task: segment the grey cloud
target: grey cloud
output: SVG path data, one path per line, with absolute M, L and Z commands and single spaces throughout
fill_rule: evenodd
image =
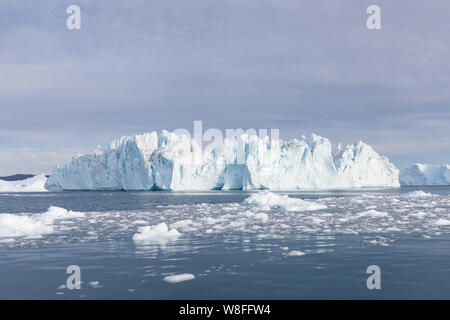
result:
M 34 153 L 47 154 L 33 166 L 36 170 L 49 172 L 53 164 L 46 157 L 51 153 L 56 163 L 68 156 L 59 157 L 51 152 L 65 148 L 88 150 L 119 136 L 161 129 L 191 128 L 193 120 L 203 120 L 205 127 L 230 128 L 281 128 L 281 136 L 289 138 L 313 132 L 329 137 L 333 142 L 352 142 L 362 139 L 390 157 L 400 166 L 417 161 L 449 161 L 450 149 L 445 137 L 449 136 L 450 120 L 449 108 L 450 52 L 447 30 L 450 26 L 445 10 L 450 4 L 442 0 L 427 3 L 420 1 L 377 1 L 382 9 L 382 30 L 368 31 L 365 26 L 367 1 L 284 1 L 266 0 L 184 1 L 96 1 L 80 0 L 76 2 L 82 9 L 82 30 L 69 32 L 65 27 L 65 9 L 72 1 L 46 1 L 4 0 L 0 5 L 0 107 L 0 150 L 9 155 L 0 165 L 1 174 L 26 171 L 11 165 L 17 160 L 10 154 L 31 146 Z

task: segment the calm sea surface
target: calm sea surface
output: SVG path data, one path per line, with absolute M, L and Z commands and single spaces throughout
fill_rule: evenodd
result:
M 268 208 L 248 205 L 244 201 L 253 193 L 224 191 L 197 193 L 143 192 L 83 192 L 0 194 L 0 269 L 0 299 L 300 299 L 383 299 L 450 298 L 450 224 L 450 187 L 422 187 L 413 188 L 281 193 L 288 196 L 318 203 L 327 208 L 314 211 L 290 211 L 281 205 Z M 163 222 L 182 233 L 177 240 L 152 243 L 136 243 L 132 238 L 142 226 L 153 226 Z M 44 222 L 50 229 L 39 234 L 43 216 L 51 205 L 82 213 L 72 219 L 57 219 Z M 369 265 L 378 265 L 381 271 L 381 290 L 368 290 L 366 282 L 369 275 L 366 271 Z M 81 290 L 64 287 L 70 274 L 65 272 L 70 264 L 80 267 Z M 194 275 L 195 279 L 177 283 L 162 280 L 167 276 L 186 273 Z M 423 191 L 426 195 L 410 195 L 417 190 Z M 305 254 L 296 255 L 296 250 Z

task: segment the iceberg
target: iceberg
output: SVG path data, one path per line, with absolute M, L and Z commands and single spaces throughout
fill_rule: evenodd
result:
M 173 132 L 163 131 L 125 137 L 115 140 L 107 147 L 98 147 L 93 154 L 79 155 L 75 156 L 70 163 L 56 167 L 44 187 L 50 191 L 75 190 L 161 190 L 186 191 L 219 190 L 263 190 L 284 191 L 314 189 L 376 187 L 399 187 L 398 170 L 386 157 L 378 155 L 370 146 L 362 142 L 343 147 L 339 145 L 335 153 L 329 140 L 314 134 L 308 137 L 286 141 L 244 134 L 225 138 L 220 146 L 201 148 L 195 140 Z
M 437 165 L 421 164 L 417 163 L 402 170 L 399 177 L 400 183 L 403 186 L 411 186 L 434 185 L 450 185 L 450 165 L 446 164 L 442 165 Z
M 0 180 L 0 192 L 47 192 L 47 190 L 44 186 L 47 180 L 46 175 L 42 174 L 24 180 L 12 181 L 8 181 Z

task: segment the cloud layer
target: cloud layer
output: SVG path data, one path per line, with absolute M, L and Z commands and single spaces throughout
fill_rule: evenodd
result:
M 289 138 L 313 132 L 346 143 L 363 140 L 391 158 L 399 167 L 418 161 L 435 163 L 450 162 L 450 147 L 448 141 L 450 130 L 450 51 L 448 37 L 450 22 L 446 13 L 450 7 L 449 1 L 377 1 L 382 11 L 382 30 L 369 31 L 366 27 L 366 8 L 373 2 L 356 0 L 285 1 L 271 0 L 130 1 L 108 0 L 45 1 L 5 0 L 0 3 L 0 175 L 18 172 L 50 172 L 53 166 L 68 159 L 70 153 L 84 152 L 119 136 L 163 129 L 192 128 L 193 120 L 203 120 L 205 127 L 228 128 L 279 128 L 282 137 Z M 81 7 L 82 27 L 78 32 L 65 29 L 66 7 L 75 3 Z

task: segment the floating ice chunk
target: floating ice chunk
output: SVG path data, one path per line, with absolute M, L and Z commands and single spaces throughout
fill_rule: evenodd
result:
M 252 219 L 259 220 L 260 220 L 265 223 L 266 222 L 267 222 L 269 218 L 268 214 L 264 213 L 242 212 L 244 213 L 240 213 L 237 215 Z
M 370 243 L 368 244 L 376 245 L 385 246 L 389 246 L 389 243 L 385 242 L 387 241 L 379 240 L 371 240 L 366 242 Z
M 315 224 L 320 224 L 324 222 L 326 221 L 323 219 L 322 219 L 315 217 L 311 217 L 311 221 Z
M 85 217 L 85 214 L 81 212 L 71 211 L 69 211 L 63 208 L 54 206 L 50 206 L 46 213 L 41 214 L 41 218 L 45 220 L 45 221 L 49 221 L 67 219 Z
M 355 203 L 359 204 L 363 203 L 363 200 L 362 199 L 358 197 L 359 198 L 352 198 L 348 201 L 351 203 Z
M 98 281 L 92 281 L 88 283 L 90 284 L 89 285 L 93 288 L 101 288 L 100 282 Z
M 328 207 L 317 203 L 295 198 L 290 198 L 286 195 L 279 195 L 269 191 L 263 191 L 261 192 L 255 193 L 245 200 L 245 204 L 257 206 L 264 209 L 273 207 L 278 206 L 282 208 L 287 211 L 310 211 L 326 209 Z
M 84 217 L 84 213 L 80 212 L 69 211 L 63 208 L 52 206 L 44 213 L 30 215 L 20 214 L 10 214 L 6 213 L 0 214 L 0 238 L 7 237 L 25 237 L 28 239 L 40 239 L 42 234 L 51 234 L 54 230 L 54 225 L 53 227 L 54 220 L 68 219 Z
M 217 223 L 217 219 L 209 217 L 206 217 L 201 220 L 206 224 L 211 225 L 212 225 Z
M 415 217 L 422 218 L 426 216 L 428 214 L 422 211 L 418 211 L 420 212 L 411 213 L 411 215 Z
M 136 245 L 142 245 L 155 243 L 158 244 L 163 244 L 169 241 L 176 240 L 181 234 L 175 229 L 171 229 L 170 232 L 166 223 L 161 223 L 154 226 L 146 226 L 138 228 L 138 233 L 134 233 L 133 240 Z
M 410 192 L 403 194 L 400 195 L 403 197 L 409 197 L 413 198 L 414 197 L 428 197 L 437 196 L 435 195 L 421 191 L 412 191 L 414 192 Z
M 170 283 L 177 283 L 181 282 L 195 279 L 195 276 L 192 274 L 180 274 L 176 275 L 173 275 L 164 277 L 163 280 Z
M 288 256 L 302 256 L 306 254 L 307 253 L 305 253 L 301 251 L 295 250 L 290 251 L 287 255 Z
M 365 211 L 357 213 L 356 216 L 359 217 L 377 218 L 381 217 L 385 217 L 389 215 L 387 212 L 383 212 L 372 209 L 372 210 Z
M 445 226 L 450 225 L 450 220 L 445 219 L 441 218 L 438 218 L 440 219 L 430 221 L 431 226 L 432 225 L 439 226 Z
M 184 219 L 186 220 L 181 220 L 171 224 L 171 227 L 174 228 L 185 228 L 195 223 L 190 219 Z
M 144 225 L 148 223 L 147 221 L 143 220 L 137 220 L 133 221 L 133 224 L 136 225 Z
M 48 224 L 43 220 L 35 217 L 31 217 L 23 215 L 10 214 L 4 213 L 6 214 L 0 214 L 0 238 L 17 237 L 35 235 L 48 234 L 53 232 L 53 226 Z

